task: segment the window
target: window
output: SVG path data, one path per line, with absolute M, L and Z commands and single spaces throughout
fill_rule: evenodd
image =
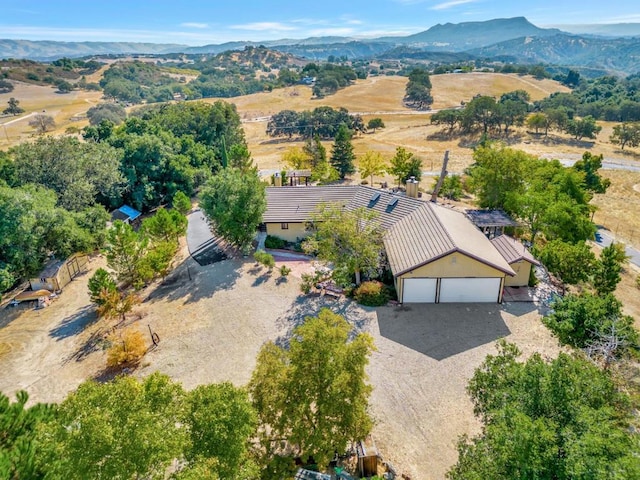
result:
M 288 223 L 281 223 L 281 230 L 288 230 L 289 228 L 289 227 Z

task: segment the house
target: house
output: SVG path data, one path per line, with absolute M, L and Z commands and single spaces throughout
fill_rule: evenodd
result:
M 529 279 L 532 266 L 540 266 L 540 264 L 526 248 L 521 242 L 507 235 L 501 235 L 492 239 L 491 242 L 506 260 L 517 275 L 507 278 L 505 282 L 505 286 L 510 286 L 517 287 L 528 286 Z
M 447 207 L 415 198 L 418 189 L 407 189 L 412 196 L 399 195 L 365 186 L 322 186 L 303 188 L 279 187 L 267 187 L 267 209 L 263 217 L 267 233 L 293 242 L 308 236 L 307 223 L 321 203 L 337 203 L 346 209 L 367 208 L 377 212 L 380 223 L 386 231 L 383 241 L 400 303 L 501 302 L 503 289 L 508 277 L 515 277 L 516 273 L 498 249 L 464 214 Z
M 124 205 L 111 212 L 111 220 L 113 221 L 120 220 L 126 223 L 133 225 L 138 221 L 142 214 L 135 209 L 127 205 Z
M 43 289 L 52 292 L 59 292 L 76 277 L 87 270 L 88 260 L 88 255 L 81 253 L 77 253 L 64 260 L 53 260 L 48 263 L 38 277 L 30 279 L 30 287 L 32 291 L 42 290 Z

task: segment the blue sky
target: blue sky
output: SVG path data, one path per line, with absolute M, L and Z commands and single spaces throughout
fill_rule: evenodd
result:
M 640 22 L 640 2 L 636 0 L 615 0 L 610 2 L 599 0 L 436 0 L 277 0 L 212 0 L 202 1 L 180 0 L 103 0 L 0 0 L 0 38 L 72 41 L 130 41 L 200 45 L 237 40 L 250 40 L 254 41 L 332 35 L 362 37 L 411 34 L 425 30 L 438 23 L 454 23 L 520 16 L 524 16 L 537 26 L 552 26 L 566 24 L 614 23 Z

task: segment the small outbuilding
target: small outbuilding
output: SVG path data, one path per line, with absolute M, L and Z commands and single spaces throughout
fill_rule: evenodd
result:
M 111 212 L 111 220 L 113 221 L 120 220 L 133 226 L 140 218 L 142 214 L 138 211 L 132 207 L 127 205 L 124 205 Z
M 51 260 L 37 278 L 30 278 L 30 284 L 31 290 L 35 291 L 44 289 L 50 292 L 59 292 L 77 276 L 87 271 L 88 259 L 88 255 L 81 253 L 77 253 L 64 260 Z
M 529 279 L 532 266 L 539 266 L 540 264 L 522 243 L 512 237 L 505 235 L 501 235 L 492 239 L 491 242 L 505 259 L 516 275 L 512 277 L 505 277 L 505 287 L 521 287 L 528 286 Z

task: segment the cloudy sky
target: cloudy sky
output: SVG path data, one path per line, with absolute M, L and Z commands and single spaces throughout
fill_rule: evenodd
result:
M 520 16 L 526 16 L 532 23 L 543 27 L 569 24 L 624 23 L 640 22 L 640 2 L 636 0 L 617 0 L 610 3 L 600 0 L 450 0 L 437 1 L 427 0 L 276 0 L 209 0 L 203 1 L 181 0 L 109 0 L 101 1 L 81 0 L 0 0 L 0 38 L 71 41 L 128 41 L 198 45 L 239 40 L 255 41 L 331 35 L 361 37 L 410 34 L 423 31 L 438 23 L 454 23 Z

